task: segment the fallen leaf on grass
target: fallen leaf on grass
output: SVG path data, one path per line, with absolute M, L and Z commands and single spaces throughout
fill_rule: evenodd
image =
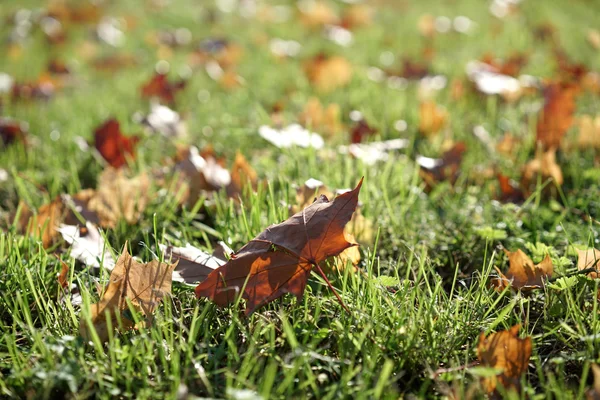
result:
M 585 391 L 586 400 L 596 400 L 600 399 L 600 365 L 593 363 L 595 364 L 591 364 L 591 369 L 593 374 L 594 380 L 594 385 Z
M 460 170 L 460 166 L 462 162 L 463 155 L 466 151 L 466 145 L 462 142 L 458 142 L 450 149 L 443 154 L 441 158 L 437 159 L 422 156 L 418 155 L 416 159 L 417 164 L 420 166 L 420 175 L 427 185 L 430 188 L 443 181 L 448 181 L 452 184 L 456 183 Z
M 502 202 L 520 203 L 524 201 L 525 197 L 521 189 L 508 177 L 502 174 L 498 174 L 497 177 L 499 183 L 500 193 L 498 199 Z
M 85 229 L 81 229 L 79 226 L 62 224 L 58 230 L 65 241 L 71 245 L 70 256 L 80 261 L 85 265 L 90 267 L 99 268 L 101 264 L 106 269 L 111 270 L 114 268 L 115 262 L 102 236 L 94 224 L 87 222 Z
M 504 250 L 509 259 L 509 269 L 505 276 L 496 266 L 495 268 L 500 277 L 492 280 L 491 284 L 499 293 L 508 286 L 525 291 L 543 287 L 546 280 L 552 276 L 553 272 L 553 265 L 549 256 L 546 256 L 543 261 L 536 265 L 533 262 L 524 252 L 519 249 L 515 252 Z
M 466 71 L 468 77 L 473 83 L 478 91 L 487 95 L 501 95 L 507 100 L 515 100 L 520 97 L 523 89 L 519 80 L 509 75 L 502 74 L 494 67 L 486 63 L 479 61 L 472 61 L 467 64 Z
M 579 133 L 577 143 L 578 148 L 583 150 L 592 148 L 595 149 L 600 149 L 600 116 L 593 117 L 589 115 L 583 115 L 578 118 L 577 124 L 579 128 Z
M 516 325 L 508 330 L 494 333 L 487 336 L 482 332 L 480 335 L 477 347 L 477 356 L 483 366 L 502 370 L 499 374 L 491 377 L 483 378 L 482 383 L 485 391 L 489 394 L 499 395 L 498 390 L 500 385 L 507 391 L 515 391 L 520 392 L 520 378 L 527 370 L 529 361 L 532 351 L 532 342 L 530 337 L 521 339 L 517 336 L 521 325 Z
M 136 136 L 126 137 L 121 133 L 119 122 L 115 119 L 109 119 L 95 130 L 95 147 L 111 167 L 118 168 L 124 166 L 127 162 L 127 157 L 134 158 L 136 154 L 134 150 L 140 138 Z
M 419 132 L 425 136 L 430 136 L 437 133 L 447 125 L 449 115 L 445 108 L 438 105 L 431 101 L 425 101 L 420 104 L 419 109 Z
M 59 82 L 48 74 L 43 72 L 36 81 L 19 83 L 12 84 L 12 98 L 15 100 L 37 100 L 35 99 L 47 100 L 51 98 L 60 87 Z
M 206 280 L 196 287 L 196 297 L 208 297 L 221 307 L 233 303 L 240 291 L 244 288 L 242 296 L 246 301 L 246 315 L 250 314 L 258 308 L 288 293 L 295 295 L 299 300 L 302 296 L 311 270 L 329 257 L 337 255 L 354 244 L 347 241 L 343 233 L 345 225 L 349 222 L 358 203 L 358 196 L 362 183 L 362 179 L 355 189 L 339 196 L 330 202 L 324 195 L 304 210 L 294 215 L 282 223 L 270 226 L 238 251 L 227 263 L 211 273 Z
M 360 28 L 371 25 L 372 23 L 374 13 L 374 9 L 370 6 L 366 4 L 353 4 L 344 9 L 344 10 L 340 24 L 343 27 L 347 29 L 353 29 Z
M 352 77 L 352 67 L 346 59 L 340 56 L 328 56 L 324 54 L 320 54 L 304 63 L 304 67 L 305 73 L 309 80 L 318 91 L 323 92 L 329 92 L 348 84 Z
M 578 261 L 577 266 L 579 271 L 591 268 L 595 268 L 596 270 L 600 270 L 600 250 L 594 249 L 593 248 L 584 251 L 577 249 L 578 255 Z M 590 272 L 587 276 L 591 278 L 599 278 L 600 276 L 599 272 Z
M 521 186 L 526 196 L 529 197 L 536 189 L 538 180 L 538 176 L 541 176 L 542 183 L 549 179 L 553 180 L 555 185 L 560 186 L 563 182 L 563 176 L 562 171 L 556 160 L 556 149 L 553 148 L 545 152 L 538 151 L 535 158 L 527 163 L 524 167 L 521 182 Z M 553 191 L 551 186 L 548 190 Z
M 339 18 L 332 8 L 322 1 L 307 1 L 299 3 L 300 21 L 308 27 L 319 27 L 327 25 L 337 25 L 339 21 Z
M 323 106 L 318 98 L 311 98 L 304 107 L 303 111 L 299 114 L 298 119 L 301 124 L 307 128 L 317 130 L 327 134 L 332 135 L 342 130 L 340 105 L 333 103 L 329 104 L 325 107 Z
M 110 320 L 110 325 L 115 329 L 128 329 L 137 328 L 134 320 L 128 317 L 128 299 L 134 309 L 144 315 L 145 319 L 142 323 L 146 326 L 151 325 L 154 310 L 163 298 L 171 293 L 172 272 L 178 263 L 171 264 L 161 263 L 156 260 L 145 264 L 135 261 L 129 254 L 125 245 L 123 251 L 110 275 L 110 280 L 99 302 L 91 305 L 90 314 L 92 324 L 101 341 L 106 342 L 109 336 L 107 316 Z M 91 340 L 92 334 L 86 320 L 82 318 L 80 322 L 80 334 L 86 340 Z M 123 323 L 119 326 L 118 320 Z
M 377 129 L 373 128 L 367 123 L 365 119 L 360 119 L 354 126 L 351 131 L 351 143 L 355 144 L 356 143 L 361 143 L 365 137 L 376 135 Z
M 187 134 L 187 127 L 185 122 L 178 113 L 166 106 L 157 103 L 151 104 L 151 109 L 149 114 L 141 119 L 141 122 L 152 131 L 160 134 L 168 138 L 184 138 Z
M 21 212 L 17 224 L 18 230 L 29 235 L 41 238 L 43 247 L 48 248 L 52 245 L 59 234 L 57 229 L 65 217 L 67 210 L 59 196 L 49 203 L 42 205 L 35 213 L 26 206 L 25 203 L 21 202 Z
M 28 125 L 26 123 L 15 120 L 8 118 L 4 118 L 0 117 L 0 139 L 3 145 L 6 146 L 16 142 L 26 143 L 26 137 L 28 129 Z
M 153 98 L 155 97 L 169 104 L 173 104 L 175 100 L 175 94 L 181 90 L 186 86 L 186 81 L 182 80 L 177 82 L 169 82 L 166 74 L 156 73 L 147 83 L 142 86 L 141 91 L 142 97 L 149 98 Z
M 519 73 L 523 67 L 527 64 L 528 58 L 527 54 L 520 53 L 516 53 L 511 56 L 507 59 L 503 60 L 496 58 L 491 54 L 488 53 L 482 57 L 481 61 L 486 64 L 490 66 L 495 72 L 502 75 L 506 75 L 515 77 L 519 75 Z
M 392 152 L 396 150 L 400 150 L 408 147 L 409 143 L 408 139 L 391 139 L 389 140 L 366 143 L 354 143 L 347 146 L 339 146 L 338 149 L 339 153 L 344 154 L 350 154 L 354 157 L 361 160 L 368 165 L 373 165 L 381 161 L 388 161 Z
M 541 144 L 545 150 L 553 148 L 559 148 L 563 137 L 571 126 L 573 122 L 573 117 L 575 110 L 575 100 L 578 90 L 576 85 L 557 82 L 548 85 L 544 90 L 544 95 L 545 101 L 537 127 L 536 142 Z
M 229 255 L 234 252 L 223 242 L 219 242 L 211 255 L 193 246 L 188 243 L 183 247 L 168 246 L 160 244 L 159 246 L 164 255 L 165 260 L 177 260 L 177 265 L 173 272 L 173 281 L 189 284 L 197 284 L 204 281 L 210 273 L 226 263 Z

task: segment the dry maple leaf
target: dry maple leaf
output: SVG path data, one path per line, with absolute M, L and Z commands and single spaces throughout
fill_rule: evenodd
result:
M 220 306 L 225 306 L 235 301 L 238 294 L 243 289 L 242 297 L 246 300 L 246 315 L 250 314 L 258 308 L 280 297 L 286 293 L 291 293 L 301 300 L 311 269 L 316 268 L 322 273 L 319 264 L 329 257 L 337 255 L 354 244 L 347 241 L 343 233 L 345 225 L 349 222 L 358 203 L 358 196 L 362 183 L 362 178 L 356 188 L 337 197 L 331 202 L 324 195 L 308 207 L 281 223 L 269 227 L 243 247 L 224 265 L 211 273 L 206 280 L 196 287 L 196 297 L 208 297 Z
M 600 269 L 600 250 L 594 249 L 593 248 L 584 251 L 577 249 L 578 255 L 578 261 L 577 266 L 579 271 L 586 270 L 586 269 L 595 268 L 596 270 Z M 590 272 L 587 276 L 591 278 L 599 278 L 600 274 L 597 272 Z
M 501 369 L 503 371 L 495 376 L 484 378 L 482 382 L 485 391 L 489 394 L 497 394 L 499 384 L 507 391 L 513 390 L 520 391 L 520 378 L 527 370 L 529 361 L 532 351 L 532 342 L 530 337 L 521 339 L 517 336 L 521 325 L 516 325 L 508 330 L 494 333 L 487 336 L 482 332 L 480 335 L 477 347 L 477 352 L 478 358 L 483 366 L 488 367 Z
M 562 171 L 556 160 L 556 149 L 552 148 L 544 152 L 538 150 L 536 157 L 524 166 L 521 181 L 521 186 L 526 196 L 529 197 L 534 192 L 537 185 L 537 179 L 540 175 L 543 182 L 551 178 L 554 181 L 555 185 L 560 186 L 563 182 L 563 176 Z M 552 188 L 546 188 L 551 191 Z
M 304 64 L 304 69 L 307 77 L 317 90 L 321 92 L 330 92 L 349 83 L 352 77 L 352 67 L 346 59 L 340 56 L 328 56 L 324 54 L 320 54 L 315 57 Z
M 575 111 L 575 100 L 578 90 L 576 85 L 558 82 L 555 82 L 548 85 L 544 90 L 545 103 L 539 120 L 537 126 L 536 142 L 541 144 L 544 149 L 559 148 L 562 139 L 573 122 L 573 115 Z
M 127 316 L 129 309 L 127 299 L 134 308 L 145 316 L 147 325 L 151 324 L 153 312 L 163 298 L 171 293 L 172 273 L 177 264 L 161 263 L 157 260 L 144 264 L 136 261 L 129 255 L 126 244 L 111 274 L 109 282 L 100 301 L 91 305 L 90 314 L 92 324 L 101 341 L 107 341 L 109 336 L 107 320 L 107 313 L 113 328 L 131 329 L 135 327 L 135 322 Z M 90 340 L 92 336 L 90 329 L 85 319 L 80 320 L 80 334 L 85 340 Z M 121 320 L 123 326 L 119 327 L 118 318 Z
M 419 109 L 419 132 L 425 136 L 430 136 L 437 133 L 447 125 L 448 119 L 448 113 L 445 108 L 438 105 L 431 101 L 421 102 Z
M 111 167 L 118 168 L 124 166 L 127 162 L 127 157 L 134 158 L 135 154 L 134 149 L 139 140 L 138 136 L 126 137 L 121 133 L 119 122 L 115 119 L 109 119 L 95 130 L 95 147 Z
M 174 83 L 167 80 L 167 75 L 163 74 L 157 73 L 145 84 L 142 86 L 141 91 L 142 97 L 152 98 L 153 97 L 157 97 L 168 104 L 173 104 L 175 100 L 175 94 L 186 86 L 186 81 L 182 80 Z
M 58 230 L 65 241 L 71 245 L 70 256 L 82 262 L 84 265 L 100 269 L 100 265 L 109 270 L 114 268 L 115 262 L 110 252 L 107 248 L 104 239 L 94 224 L 87 222 L 85 229 L 75 225 L 71 225 L 61 224 Z
M 165 260 L 177 260 L 177 266 L 173 272 L 173 281 L 189 284 L 197 284 L 205 280 L 210 273 L 227 262 L 228 256 L 234 252 L 223 242 L 219 242 L 211 255 L 189 244 L 184 247 L 177 247 L 158 244 L 164 255 Z
M 520 249 L 515 252 L 511 252 L 505 249 L 505 253 L 509 259 L 509 269 L 505 276 L 496 266 L 495 268 L 500 277 L 496 278 L 491 281 L 492 286 L 499 292 L 508 286 L 525 291 L 543 287 L 545 280 L 551 277 L 553 273 L 553 264 L 548 254 L 541 263 L 534 265 L 533 261 Z

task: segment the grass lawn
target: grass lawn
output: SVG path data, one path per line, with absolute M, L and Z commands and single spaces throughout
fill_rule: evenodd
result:
M 348 46 L 333 41 L 315 15 L 302 15 L 309 2 L 236 0 L 200 1 L 107 1 L 99 8 L 105 27 L 78 19 L 94 19 L 84 1 L 48 19 L 44 2 L 22 0 L 0 2 L 0 114 L 28 124 L 26 140 L 0 146 L 0 358 L 0 398 L 235 398 L 464 398 L 484 396 L 480 381 L 498 372 L 478 363 L 477 348 L 481 331 L 490 334 L 521 324 L 518 336 L 532 339 L 532 353 L 513 398 L 582 398 L 594 382 L 591 366 L 600 360 L 600 325 L 597 297 L 598 281 L 577 272 L 577 249 L 600 248 L 600 160 L 597 146 L 577 146 L 580 115 L 598 116 L 600 90 L 584 88 L 577 94 L 575 115 L 556 155 L 565 182 L 560 186 L 540 175 L 528 184 L 524 202 L 499 201 L 498 172 L 518 182 L 536 151 L 536 126 L 545 100 L 541 90 L 529 89 L 516 100 L 477 92 L 465 73 L 467 63 L 489 55 L 504 59 L 520 53 L 528 59 L 517 74 L 535 76 L 539 87 L 560 75 L 555 48 L 590 71 L 600 71 L 600 53 L 588 40 L 589 29 L 599 29 L 600 5 L 592 1 L 523 1 L 502 19 L 489 12 L 501 2 L 473 0 L 433 1 L 373 0 L 371 22 L 351 26 L 352 41 Z M 126 245 L 144 263 L 163 257 L 158 244 L 191 245 L 209 252 L 222 240 L 236 251 L 270 225 L 288 219 L 290 206 L 297 206 L 296 189 L 313 177 L 332 190 L 351 188 L 364 176 L 359 205 L 366 227 L 357 237 L 361 259 L 356 268 L 331 269 L 327 277 L 349 310 L 345 312 L 323 278 L 313 270 L 301 300 L 287 294 L 245 317 L 242 302 L 223 308 L 195 295 L 193 286 L 175 283 L 147 328 L 111 332 L 107 342 L 83 340 L 79 328 L 111 276 L 107 268 L 94 268 L 70 257 L 72 247 L 59 236 L 44 249 L 39 235 L 27 235 L 14 220 L 15 213 L 38 209 L 59 196 L 97 187 L 106 163 L 94 148 L 94 130 L 111 117 L 119 121 L 124 134 L 141 136 L 124 169 L 131 175 L 149 174 L 148 204 L 135 222 L 120 219 L 101 232 L 115 260 Z M 257 173 L 256 191 L 249 186 L 232 197 L 225 190 L 203 191 L 197 201 L 180 206 L 176 189 L 155 176 L 184 145 L 211 148 L 229 167 L 239 151 Z M 259 127 L 297 124 L 311 99 L 339 106 L 338 131 L 327 135 L 323 126 L 307 126 L 324 137 L 325 148 L 278 148 L 259 136 Z M 187 136 L 173 138 L 145 129 L 138 116 L 148 114 L 152 103 L 139 92 L 157 70 L 168 71 L 169 80 L 187 80 L 170 105 L 187 124 Z M 537 264 L 549 255 L 554 267 L 553 276 L 533 291 L 494 290 L 489 283 L 510 265 L 503 249 L 524 251 Z M 373 164 L 339 151 L 350 143 L 350 133 L 359 115 L 378 132 L 365 138 L 364 143 L 401 138 L 409 144 Z M 346 59 L 353 70 L 350 81 L 330 90 L 321 90 L 306 77 L 306 64 L 321 53 Z M 38 81 L 52 59 L 64 62 L 70 71 L 50 98 L 17 98 L 3 88 L 7 75 L 17 84 Z M 417 162 L 437 158 L 459 141 L 467 147 L 455 176 L 430 183 Z M 419 107 L 426 97 L 447 111 L 442 129 L 426 136 Z M 427 82 L 401 77 L 404 59 L 425 65 L 437 88 L 426 90 Z M 82 304 L 65 295 L 57 281 L 63 260 L 69 266 L 66 285 L 79 288 Z M 348 16 L 353 4 L 333 0 L 325 3 L 337 17 Z M 517 142 L 506 153 L 496 148 L 508 131 Z M 96 67 L 102 57 L 120 57 L 121 67 Z M 181 44 L 167 43 L 166 34 L 178 31 Z M 325 76 L 325 85 L 339 79 L 344 70 Z M 330 36 L 343 40 L 349 33 L 334 29 Z M 272 48 L 290 50 L 290 56 L 274 55 Z M 425 14 L 441 18 L 431 27 Z M 297 43 L 277 46 L 276 38 Z

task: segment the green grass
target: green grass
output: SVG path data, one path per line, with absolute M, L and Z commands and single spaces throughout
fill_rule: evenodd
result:
M 414 160 L 414 155 L 440 156 L 442 140 L 424 141 L 418 133 L 418 100 L 416 83 L 400 91 L 367 79 L 367 67 L 380 66 L 380 53 L 391 50 L 398 66 L 403 57 L 418 57 L 425 43 L 417 32 L 417 19 L 424 13 L 449 16 L 466 15 L 479 24 L 473 35 L 451 33 L 435 37 L 432 70 L 451 79 L 465 77 L 464 64 L 489 52 L 502 57 L 519 50 L 531 55 L 525 73 L 550 79 L 556 71 L 549 46 L 534 41 L 532 30 L 539 22 L 552 21 L 569 56 L 593 69 L 600 68 L 600 55 L 584 40 L 588 28 L 597 28 L 600 7 L 591 2 L 524 1 L 520 14 L 501 22 L 489 15 L 487 2 L 464 0 L 441 2 L 380 1 L 374 25 L 356 31 L 353 46 L 342 49 L 293 19 L 286 23 L 266 23 L 218 11 L 213 2 L 175 2 L 163 11 L 154 10 L 145 2 L 113 2 L 104 10 L 107 15 L 133 17 L 136 22 L 118 51 L 99 44 L 99 54 L 117 52 L 137 54 L 141 64 L 112 73 L 99 73 L 78 58 L 78 48 L 92 37 L 88 26 L 74 26 L 66 43 L 50 47 L 37 29 L 24 43 L 20 58 L 1 56 L 0 70 L 20 81 L 36 79 L 50 58 L 59 57 L 70 64 L 75 82 L 48 101 L 14 102 L 2 97 L 0 113 L 29 123 L 32 140 L 28 148 L 18 144 L 0 150 L 0 167 L 10 172 L 8 181 L 0 183 L 0 217 L 7 221 L 0 245 L 0 397 L 29 398 L 182 398 L 186 396 L 242 398 L 239 390 L 248 390 L 265 398 L 414 398 L 442 396 L 452 386 L 463 392 L 477 381 L 477 370 L 468 367 L 476 359 L 477 335 L 522 324 L 522 333 L 533 337 L 534 347 L 529 369 L 523 380 L 523 398 L 580 398 L 592 382 L 588 365 L 599 360 L 598 282 L 581 276 L 559 280 L 527 297 L 510 291 L 499 294 L 487 287 L 494 266 L 508 268 L 501 248 L 522 249 L 538 263 L 548 253 L 555 264 L 555 276 L 571 275 L 577 269 L 575 247 L 598 246 L 600 208 L 598 155 L 592 150 L 559 153 L 566 182 L 558 199 L 545 198 L 540 188 L 523 206 L 497 203 L 495 180 L 478 178 L 476 169 L 494 164 L 510 177 L 519 179 L 521 166 L 533 156 L 536 114 L 527 112 L 542 101 L 540 96 L 527 97 L 514 104 L 468 92 L 461 101 L 453 101 L 447 86 L 435 98 L 450 111 L 450 138 L 468 143 L 461 176 L 454 188 L 444 182 L 426 194 Z M 62 266 L 52 252 L 57 251 L 71 265 L 69 281 L 78 284 L 85 303 L 97 301 L 96 280 L 105 283 L 109 273 L 91 271 L 68 257 L 68 245 L 61 243 L 46 252 L 38 239 L 19 235 L 9 222 L 21 199 L 35 209 L 56 196 L 95 186 L 103 165 L 89 152 L 80 151 L 74 139 L 79 136 L 91 141 L 94 129 L 110 116 L 118 118 L 126 134 L 143 131 L 131 118 L 136 111 L 148 112 L 148 101 L 140 98 L 139 87 L 151 76 L 157 59 L 156 49 L 144 39 L 149 32 L 182 27 L 190 28 L 195 42 L 210 37 L 227 37 L 245 50 L 237 70 L 247 83 L 242 88 L 226 92 L 201 69 L 193 73 L 187 88 L 177 98 L 177 110 L 186 117 L 190 134 L 184 142 L 202 147 L 208 144 L 230 161 L 239 149 L 269 186 L 243 196 L 240 204 L 218 194 L 213 205 L 178 210 L 170 193 L 156 194 L 137 226 L 124 223 L 104 233 L 115 254 L 129 241 L 133 254 L 148 262 L 156 257 L 157 243 L 192 244 L 208 251 L 217 240 L 225 240 L 236 250 L 269 225 L 285 219 L 295 198 L 294 186 L 313 176 L 333 188 L 353 187 L 364 176 L 361 213 L 372 222 L 377 240 L 361 244 L 360 272 L 333 272 L 329 278 L 351 312 L 346 314 L 320 277 L 313 273 L 302 302 L 287 295 L 245 318 L 237 307 L 220 309 L 206 299 L 196 300 L 192 289 L 174 284 L 173 295 L 159 308 L 152 328 L 112 335 L 107 344 L 86 344 L 77 334 L 82 311 L 60 298 L 56 277 Z M 351 110 L 360 110 L 382 139 L 403 137 L 411 140 L 412 146 L 388 162 L 371 166 L 341 155 L 329 159 L 313 150 L 275 148 L 258 137 L 258 126 L 270 123 L 269 110 L 276 101 L 285 100 L 284 117 L 293 123 L 309 97 L 318 95 L 323 103 L 339 103 L 346 125 Z M 302 73 L 302 61 L 321 51 L 345 56 L 355 67 L 351 84 L 327 94 L 317 94 Z M 175 154 L 175 143 L 157 135 L 144 135 L 131 169 L 138 172 L 158 167 L 165 156 Z M 489 154 L 471 132 L 475 125 L 482 125 L 497 139 L 506 129 L 524 139 L 513 160 Z M 297 59 L 275 61 L 262 40 L 264 36 L 298 40 L 304 47 Z M 38 8 L 42 3 L 29 1 L 0 3 L 0 18 L 5 22 L 20 7 Z M 598 96 L 586 93 L 578 99 L 577 114 L 598 112 Z M 176 49 L 170 62 L 173 77 L 185 66 L 189 48 Z M 345 132 L 326 141 L 331 148 L 349 141 Z M 400 134 L 392 128 L 398 118 L 407 121 L 408 129 Z M 0 38 L 8 37 L 12 24 L 0 25 Z M 565 140 L 574 140 L 576 129 L 572 127 Z M 49 138 L 52 130 L 61 133 L 56 141 Z

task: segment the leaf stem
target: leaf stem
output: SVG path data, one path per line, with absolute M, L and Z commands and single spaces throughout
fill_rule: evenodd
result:
M 341 306 L 349 313 L 351 313 L 350 311 L 336 291 L 321 268 L 317 263 L 313 263 L 313 265 L 324 279 L 332 292 L 333 292 Z

